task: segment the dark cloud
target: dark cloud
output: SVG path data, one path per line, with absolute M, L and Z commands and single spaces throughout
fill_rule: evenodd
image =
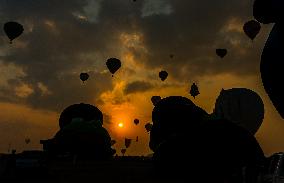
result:
M 143 18 L 141 28 L 145 38 L 145 42 L 146 46 L 149 51 L 147 59 L 145 61 L 149 67 L 162 67 L 170 71 L 174 78 L 185 80 L 189 78 L 210 74 L 224 73 L 245 74 L 254 74 L 259 62 L 259 54 L 266 36 L 259 36 L 254 43 L 252 48 L 248 38 L 241 32 L 233 31 L 221 32 L 225 25 L 233 18 L 238 19 L 243 23 L 252 18 L 252 1 L 238 0 L 226 1 L 222 0 L 210 1 L 200 1 L 196 0 L 190 1 L 175 1 L 171 0 L 171 4 L 173 8 L 173 13 L 169 15 L 155 15 Z M 215 49 L 219 47 L 224 47 L 229 50 L 229 54 L 225 59 L 221 60 L 215 56 Z M 240 53 L 240 48 L 245 48 L 248 52 L 242 55 Z M 167 56 L 172 52 L 176 55 L 173 60 Z M 235 45 L 229 39 L 239 40 L 239 44 Z M 242 23 L 240 27 L 242 30 Z
M 135 81 L 131 83 L 129 83 L 127 84 L 124 91 L 125 94 L 128 94 L 140 92 L 144 92 L 149 90 L 155 87 L 154 86 L 154 85 L 148 82 L 144 81 Z
M 79 101 L 87 102 L 94 101 L 101 93 L 112 89 L 112 82 L 109 75 L 99 74 L 105 69 L 105 61 L 110 57 L 119 57 L 121 53 L 121 33 L 142 35 L 142 43 L 146 51 L 142 52 L 140 48 L 128 47 L 129 51 L 135 56 L 135 60 L 150 70 L 160 68 L 167 70 L 171 78 L 181 82 L 191 80 L 199 76 L 210 75 L 221 73 L 230 73 L 244 75 L 254 75 L 258 70 L 259 58 L 265 39 L 267 29 L 263 30 L 252 45 L 244 33 L 232 30 L 224 31 L 224 27 L 233 19 L 238 19 L 242 23 L 252 18 L 252 1 L 242 0 L 233 0 L 229 1 L 221 0 L 209 1 L 189 0 L 169 0 L 152 3 L 148 0 L 135 2 L 122 0 L 65 0 L 59 1 L 55 0 L 45 1 L 23 0 L 0 0 L 0 23 L 10 20 L 15 20 L 24 24 L 25 32 L 16 42 L 23 43 L 21 47 L 11 47 L 7 44 L 7 40 L 3 32 L 0 41 L 0 45 L 6 45 L 0 48 L 0 61 L 14 64 L 22 68 L 26 75 L 17 79 L 18 85 L 12 83 L 9 89 L 0 91 L 1 100 L 18 100 L 34 107 L 60 110 L 66 106 Z M 20 99 L 13 95 L 15 87 L 22 83 L 31 86 L 34 92 L 25 99 Z M 152 87 L 150 83 L 144 82 L 136 82 L 128 84 L 125 94 L 141 91 L 146 91 Z M 78 73 L 87 71 L 92 72 L 91 80 L 82 86 L 78 80 Z M 228 48 L 228 55 L 222 60 L 214 54 L 217 47 Z M 43 84 L 52 94 L 43 95 L 39 83 Z M 168 56 L 174 54 L 173 59 Z M 243 48 L 246 52 L 240 53 Z

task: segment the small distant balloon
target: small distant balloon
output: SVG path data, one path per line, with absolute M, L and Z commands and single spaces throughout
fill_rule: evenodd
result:
M 191 87 L 190 92 L 191 96 L 195 97 L 194 98 L 198 95 L 200 94 L 198 87 L 194 82 Z
M 134 121 L 135 125 L 138 125 L 139 123 L 139 119 L 135 119 Z
M 151 131 L 153 125 L 151 123 L 147 123 L 145 126 L 146 131 L 149 132 Z
M 138 142 L 138 135 L 136 138 L 136 142 Z
M 153 96 L 152 95 L 151 100 L 154 106 L 156 106 L 156 105 L 161 99 L 161 97 L 159 96 Z
M 128 148 L 130 147 L 132 140 L 132 139 L 125 138 L 125 147 Z
M 227 54 L 227 49 L 216 49 L 216 53 L 219 57 L 224 58 Z
M 109 58 L 106 63 L 107 66 L 109 70 L 112 74 L 112 78 L 113 76 L 117 70 L 121 67 L 121 61 L 119 59 L 115 58 Z
M 116 140 L 111 140 L 111 146 L 112 146 L 116 144 Z
M 87 79 L 88 81 L 89 75 L 88 73 L 87 73 L 82 73 L 80 74 L 80 78 L 84 83 Z
M 260 23 L 255 20 L 251 20 L 247 22 L 246 22 L 243 27 L 243 29 L 246 35 L 252 40 L 254 40 L 254 39 L 259 33 L 261 29 L 261 27 Z
M 26 144 L 29 144 L 31 140 L 28 138 L 26 138 L 25 141 Z
M 10 44 L 12 44 L 12 41 L 23 33 L 24 29 L 22 25 L 16 22 L 8 22 L 4 24 L 4 27 L 3 27 L 6 34 L 10 40 Z
M 121 152 L 123 155 L 124 156 L 126 152 L 126 149 L 121 149 Z
M 160 71 L 159 74 L 160 79 L 163 81 L 167 79 L 168 75 L 169 74 L 165 71 Z
M 169 54 L 170 58 L 174 58 L 174 54 L 170 54 L 170 56 Z

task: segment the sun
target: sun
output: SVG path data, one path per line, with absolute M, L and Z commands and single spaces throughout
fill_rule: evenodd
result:
M 118 125 L 118 127 L 122 128 L 124 125 L 121 121 Z

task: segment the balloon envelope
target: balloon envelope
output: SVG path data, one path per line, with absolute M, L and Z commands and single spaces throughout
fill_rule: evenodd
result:
M 151 123 L 147 123 L 145 126 L 146 131 L 149 132 L 151 131 L 153 125 Z
M 161 100 L 161 97 L 159 96 L 153 96 L 152 95 L 151 100 L 154 106 Z
M 110 72 L 113 74 L 121 67 L 121 61 L 119 59 L 115 58 L 109 58 L 106 63 L 107 66 Z
M 213 114 L 219 118 L 224 118 L 233 122 L 243 127 L 253 134 L 255 134 L 261 125 L 264 118 L 264 106 L 263 102 L 261 98 L 258 94 L 251 90 L 244 88 L 233 88 L 228 90 L 222 90 L 219 96 L 216 101 L 215 106 L 214 112 Z
M 246 35 L 252 40 L 254 40 L 254 39 L 258 34 L 260 31 L 261 27 L 260 23 L 254 20 L 249 20 L 251 21 L 246 22 L 243 27 L 243 29 Z
M 166 80 L 167 76 L 168 78 L 168 73 L 165 71 L 160 71 L 159 74 L 159 76 L 162 81 Z
M 74 104 L 64 109 L 60 116 L 59 121 L 59 125 L 61 129 L 71 123 L 74 118 L 81 118 L 85 121 L 93 121 L 101 125 L 103 124 L 103 115 L 101 111 L 96 107 L 92 105 L 88 104 L 81 103 L 79 104 Z
M 28 138 L 26 138 L 25 141 L 26 144 L 29 144 L 31 140 Z
M 82 73 L 80 74 L 80 78 L 83 82 L 87 80 L 88 80 L 89 76 L 89 74 L 87 73 Z
M 125 146 L 126 148 L 130 147 L 132 140 L 132 139 L 125 138 Z
M 195 97 L 194 98 L 198 95 L 200 94 L 198 87 L 194 82 L 191 87 L 190 92 L 191 96 Z
M 138 125 L 139 123 L 139 119 L 135 119 L 134 121 L 135 125 Z
M 23 33 L 24 29 L 22 25 L 16 22 L 8 22 L 4 24 L 4 30 L 6 34 L 10 40 L 11 44 L 12 43 L 12 39 L 13 40 L 19 36 Z
M 227 50 L 225 49 L 216 49 L 216 54 L 220 57 L 222 58 L 226 56 L 227 54 Z
M 121 153 L 124 155 L 126 153 L 126 149 L 121 149 Z

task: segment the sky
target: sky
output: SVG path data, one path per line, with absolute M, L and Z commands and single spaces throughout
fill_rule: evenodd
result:
M 244 23 L 253 19 L 252 12 L 253 0 L 216 0 L 212 1 L 188 0 L 139 0 L 135 2 L 129 0 L 0 0 L 0 25 L 8 21 L 17 21 L 24 26 L 24 33 L 10 44 L 4 31 L 0 31 L 0 152 L 7 152 L 10 148 L 19 151 L 30 149 L 42 149 L 39 140 L 52 138 L 59 129 L 58 122 L 59 116 L 63 109 L 74 103 L 88 103 L 96 106 L 104 113 L 104 126 L 109 132 L 112 138 L 119 142 L 113 147 L 119 151 L 124 146 L 124 138 L 134 139 L 139 135 L 139 142 L 132 142 L 131 146 L 127 151 L 127 155 L 147 155 L 151 152 L 148 146 L 149 136 L 144 127 L 146 123 L 151 122 L 151 114 L 153 107 L 150 96 L 157 95 L 162 97 L 177 95 L 188 97 L 197 105 L 203 108 L 209 113 L 213 111 L 216 99 L 222 88 L 226 89 L 243 87 L 248 88 L 258 93 L 264 101 L 265 109 L 265 117 L 263 123 L 256 136 L 266 155 L 284 150 L 284 122 L 272 104 L 262 86 L 259 69 L 261 53 L 266 40 L 273 25 L 262 25 L 261 30 L 253 42 L 246 36 L 242 28 Z M 123 66 L 112 77 L 105 64 L 107 59 L 112 57 L 120 59 Z M 189 88 L 193 82 L 197 83 L 201 94 L 195 100 L 189 93 Z M 216 55 L 215 48 L 226 48 L 229 53 L 222 59 Z M 168 78 L 163 82 L 159 79 L 158 72 L 165 69 L 169 74 Z M 91 76 L 85 83 L 81 82 L 79 76 L 80 72 L 86 72 Z M 136 126 L 132 121 L 136 118 L 140 119 L 140 124 Z M 125 123 L 123 128 L 117 127 L 120 122 Z M 32 139 L 29 144 L 24 143 L 26 138 Z

